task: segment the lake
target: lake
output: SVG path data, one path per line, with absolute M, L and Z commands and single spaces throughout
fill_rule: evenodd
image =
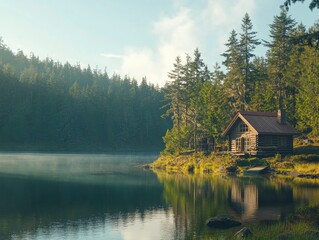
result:
M 315 180 L 305 180 L 286 178 L 275 178 L 270 176 L 260 177 L 246 177 L 196 176 L 172 175 L 164 173 L 156 173 L 143 169 L 140 165 L 151 162 L 157 158 L 157 154 L 70 154 L 2 153 L 0 157 L 0 239 L 35 239 L 39 240 L 60 239 L 74 240 L 83 239 L 112 239 L 116 240 L 127 239 L 200 239 L 210 235 L 215 230 L 209 229 L 204 222 L 210 217 L 223 214 L 231 215 L 248 226 L 252 223 L 263 223 L 267 221 L 280 221 L 302 207 L 319 205 L 319 182 Z

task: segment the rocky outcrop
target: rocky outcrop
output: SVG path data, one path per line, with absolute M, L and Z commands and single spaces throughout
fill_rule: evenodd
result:
M 237 221 L 226 216 L 217 216 L 212 218 L 211 218 L 206 221 L 206 225 L 213 228 L 225 229 L 240 226 L 241 224 L 241 223 Z

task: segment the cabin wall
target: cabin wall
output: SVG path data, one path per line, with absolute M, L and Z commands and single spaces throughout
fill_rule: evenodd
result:
M 259 135 L 258 138 L 258 148 L 257 148 L 259 153 L 266 153 L 274 154 L 278 153 L 283 154 L 291 154 L 293 151 L 293 136 L 291 135 Z
M 256 151 L 257 145 L 257 136 L 248 126 L 248 131 L 246 132 L 241 132 L 240 129 L 240 124 L 242 124 L 244 122 L 240 119 L 239 118 L 233 126 L 229 133 L 229 137 L 230 151 L 235 153 L 240 152 L 245 152 Z M 240 139 L 243 138 L 249 139 L 249 146 L 247 150 L 242 151 L 242 150 L 237 148 L 236 139 Z
M 259 124 L 261 128 L 260 130 L 262 133 L 262 128 L 266 132 L 268 128 L 270 134 L 262 134 L 258 133 L 252 128 L 245 124 L 246 119 L 242 120 L 239 116 L 236 120 L 227 131 L 229 146 L 229 151 L 235 154 L 240 155 L 247 155 L 245 154 L 254 155 L 274 155 L 277 153 L 284 155 L 293 153 L 293 135 L 295 131 L 286 131 L 276 124 L 278 124 L 273 117 L 268 123 L 265 119 L 261 119 Z M 253 118 L 254 121 L 258 122 L 258 118 Z M 275 124 L 274 126 L 267 126 L 267 124 Z M 280 132 L 285 133 L 287 134 L 280 134 Z M 277 126 L 279 130 L 276 129 Z

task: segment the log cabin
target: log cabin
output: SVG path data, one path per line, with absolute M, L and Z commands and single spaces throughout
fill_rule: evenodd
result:
M 228 136 L 228 147 L 230 152 L 237 155 L 249 155 L 270 156 L 278 153 L 282 155 L 293 154 L 293 136 L 297 133 L 296 129 L 286 122 L 286 116 L 285 112 L 279 110 L 278 113 L 268 112 L 238 112 L 234 117 L 222 134 L 224 136 Z

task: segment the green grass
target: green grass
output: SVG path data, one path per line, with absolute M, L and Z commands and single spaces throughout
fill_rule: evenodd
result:
M 288 221 L 284 222 L 281 222 L 269 225 L 263 225 L 265 226 L 257 225 L 252 225 L 248 227 L 252 233 L 251 237 L 247 238 L 253 240 L 272 240 L 276 239 L 289 240 L 318 240 L 319 234 L 315 226 L 308 224 L 310 223 L 304 222 L 292 223 Z M 240 230 L 243 226 L 238 228 L 222 232 L 216 231 L 209 236 L 204 237 L 203 239 L 211 240 L 220 239 L 240 239 L 234 236 L 236 232 Z
M 286 239 L 289 240 L 315 240 L 319 239 L 319 207 L 313 207 L 311 208 L 307 208 L 301 209 L 294 214 L 290 216 L 286 219 L 282 221 L 278 221 L 267 223 L 256 223 L 245 225 L 247 227 L 251 230 L 252 236 L 247 239 L 256 240 Z M 245 226 L 240 226 L 240 227 L 223 231 L 215 231 L 208 236 L 203 238 L 209 240 L 216 239 L 238 239 L 233 235 L 239 230 Z
M 254 158 L 250 159 L 242 159 L 229 155 L 217 155 L 213 153 L 210 155 L 206 156 L 202 154 L 195 153 L 190 155 L 170 155 L 162 156 L 153 163 L 151 164 L 151 168 L 159 170 L 164 170 L 168 172 L 180 172 L 188 174 L 191 173 L 199 174 L 206 173 L 220 174 L 235 173 L 239 173 L 246 169 L 250 167 L 259 166 L 265 162 L 263 160 Z
M 170 155 L 162 156 L 153 163 L 151 164 L 151 168 L 159 170 L 164 170 L 168 172 L 180 172 L 188 174 L 191 173 L 191 174 L 196 173 L 194 174 L 207 173 L 215 173 L 222 174 L 230 172 L 233 172 L 237 170 L 236 161 L 234 158 L 229 155 L 224 155 L 220 156 L 213 154 L 206 156 L 202 154 L 195 153 L 190 155 Z
M 301 146 L 297 147 L 295 151 L 296 154 L 282 157 L 278 154 L 273 157 L 263 158 L 252 157 L 248 158 L 241 158 L 230 155 L 218 155 L 214 153 L 207 156 L 203 154 L 198 153 L 175 155 L 168 155 L 162 156 L 151 165 L 151 168 L 159 170 L 163 170 L 169 172 L 181 172 L 187 174 L 201 174 L 205 173 L 220 174 L 225 174 L 232 173 L 241 174 L 248 168 L 259 166 L 269 166 L 275 173 L 287 175 L 296 176 L 319 177 L 319 153 L 319 144 L 313 144 L 315 145 Z

